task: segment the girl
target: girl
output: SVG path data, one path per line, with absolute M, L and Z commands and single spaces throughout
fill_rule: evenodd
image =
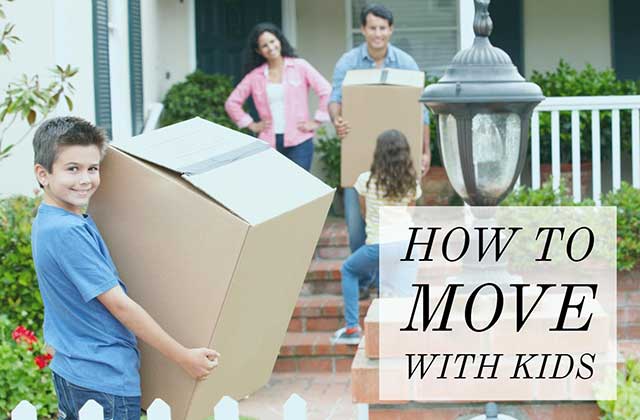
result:
M 358 298 L 359 288 L 373 277 L 377 279 L 380 251 L 379 220 L 379 207 L 384 206 L 403 206 L 414 205 L 416 200 L 422 193 L 412 161 L 409 146 L 405 136 L 397 130 L 387 130 L 378 137 L 371 170 L 360 175 L 354 186 L 359 195 L 360 205 L 366 225 L 366 243 L 355 251 L 344 263 L 341 269 L 342 279 L 342 286 L 346 327 L 339 329 L 332 338 L 333 344 L 359 344 L 361 332 L 359 325 L 359 309 Z M 395 253 L 396 245 L 403 242 L 395 242 L 386 247 Z M 399 281 L 398 276 L 385 273 L 391 280 Z
M 262 23 L 253 28 L 248 40 L 246 67 L 246 75 L 230 95 L 225 104 L 226 111 L 239 128 L 247 127 L 261 139 L 267 142 L 281 153 L 308 171 L 311 166 L 313 151 L 313 134 L 322 122 L 330 121 L 327 108 L 331 87 L 321 74 L 306 61 L 296 57 L 295 52 L 278 27 L 270 23 Z M 313 119 L 309 119 L 308 104 L 308 94 L 311 86 L 319 98 L 319 105 Z M 261 120 L 255 121 L 242 107 L 250 94 Z

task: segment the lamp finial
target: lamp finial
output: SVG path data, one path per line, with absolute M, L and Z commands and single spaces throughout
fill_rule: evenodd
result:
M 490 0 L 474 0 L 475 6 L 475 13 L 474 22 L 473 26 L 475 35 L 482 37 L 489 37 L 492 31 L 493 27 L 493 23 L 490 16 L 488 8 L 489 8 Z

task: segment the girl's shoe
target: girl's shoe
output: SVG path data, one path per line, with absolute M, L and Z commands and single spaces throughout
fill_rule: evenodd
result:
M 335 345 L 337 344 L 352 345 L 359 345 L 362 335 L 359 325 L 358 327 L 348 328 L 344 327 L 336 331 L 331 339 L 331 343 Z

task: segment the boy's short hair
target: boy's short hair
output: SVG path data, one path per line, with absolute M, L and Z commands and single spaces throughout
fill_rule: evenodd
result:
M 102 129 L 83 119 L 77 117 L 67 116 L 65 117 L 58 117 L 49 119 L 41 123 L 34 135 L 33 141 L 34 157 L 34 164 L 39 164 L 51 174 L 53 165 L 61 147 L 73 145 L 88 146 L 94 145 L 99 149 L 101 158 L 104 156 L 108 142 L 105 132 Z
M 377 17 L 387 20 L 389 26 L 393 26 L 393 14 L 388 8 L 383 5 L 375 4 L 369 4 L 371 5 L 366 5 L 362 8 L 360 16 L 361 26 L 366 26 L 367 17 L 370 13 Z

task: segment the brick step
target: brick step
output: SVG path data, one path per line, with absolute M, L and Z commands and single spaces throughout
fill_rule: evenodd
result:
M 344 260 L 350 256 L 351 252 L 349 246 L 331 246 L 327 247 L 323 246 L 316 248 L 315 257 L 316 259 L 325 260 Z
M 332 260 L 313 259 L 311 263 L 300 293 L 301 296 L 324 295 L 335 295 L 340 296 L 342 291 L 340 268 L 342 264 L 342 260 Z
M 369 406 L 369 420 L 442 420 L 470 418 L 484 414 L 484 403 L 460 403 L 454 404 L 432 403 L 413 403 L 409 406 L 405 405 L 379 405 L 373 404 Z M 500 414 L 511 416 L 516 419 L 539 420 L 600 420 L 600 411 L 595 402 L 587 402 L 553 401 L 555 402 L 515 403 L 502 403 L 498 405 Z
M 340 218 L 328 218 L 318 241 L 318 247 L 348 247 L 348 235 L 344 219 Z
M 346 372 L 350 371 L 354 355 L 356 351 L 356 346 L 338 345 L 331 344 L 330 339 L 334 332 L 312 332 L 302 333 L 288 332 L 281 347 L 280 352 L 274 368 L 274 372 L 308 372 L 327 373 Z
M 326 332 L 332 332 L 344 326 L 344 308 L 342 296 L 332 295 L 315 295 L 313 296 L 302 296 L 298 298 L 288 329 L 289 332 L 313 332 L 317 331 Z M 371 299 L 360 301 L 360 317 L 361 325 L 363 325 L 364 317 L 371 303 Z

